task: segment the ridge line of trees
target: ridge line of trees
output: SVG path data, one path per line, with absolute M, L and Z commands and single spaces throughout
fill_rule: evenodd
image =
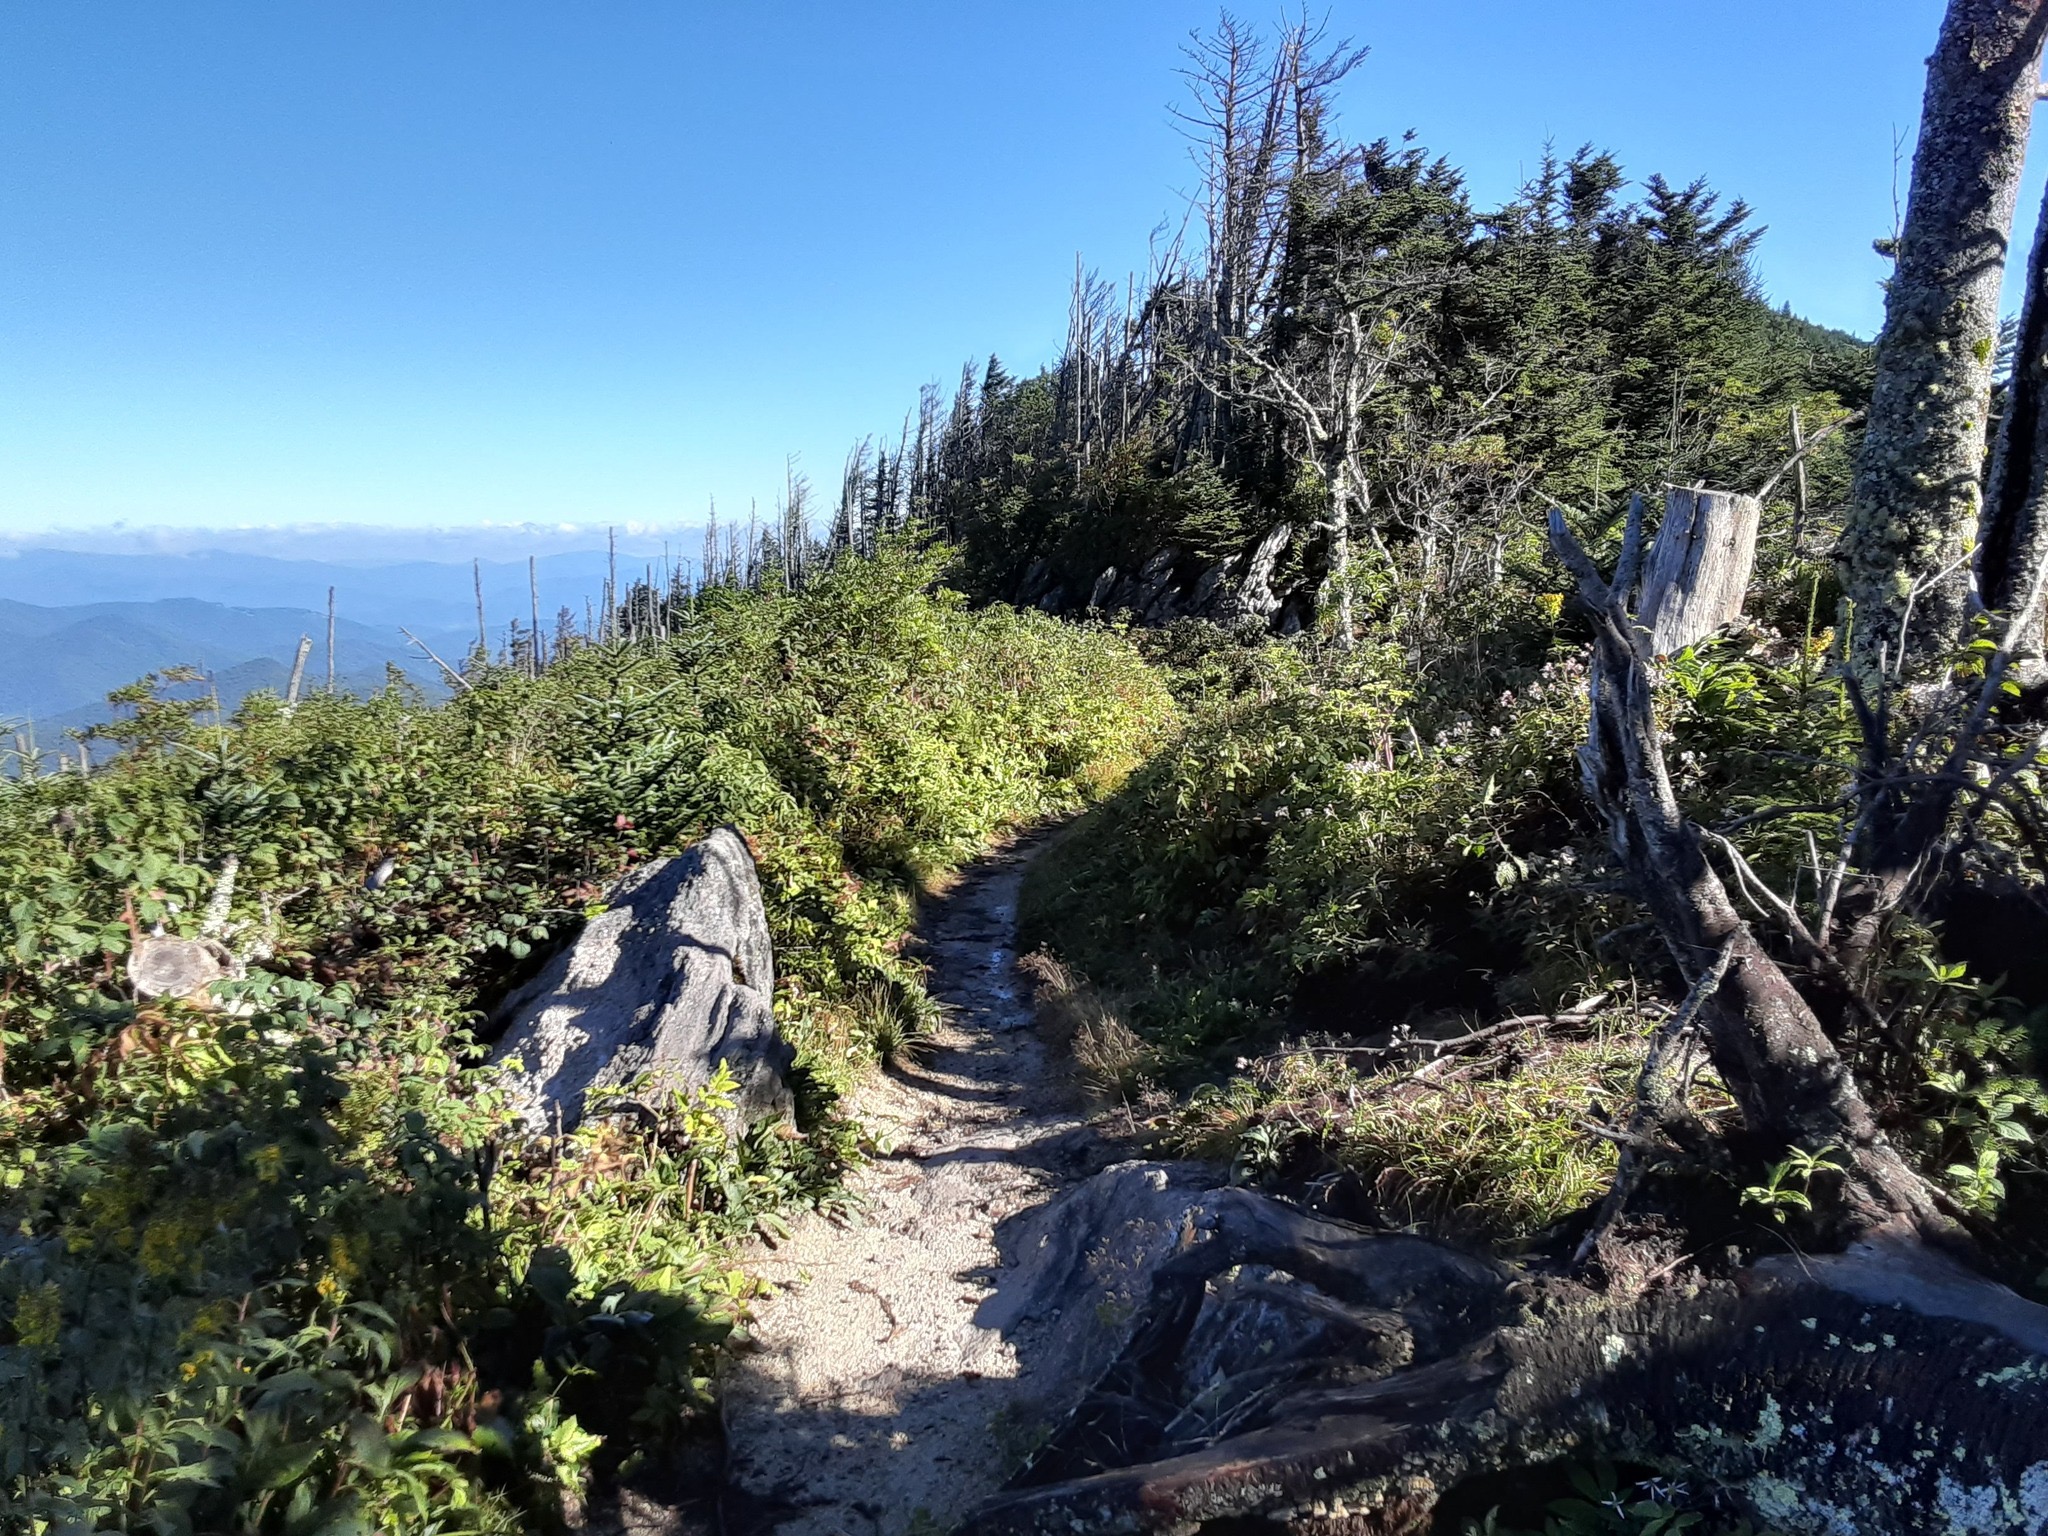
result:
M 970 594 L 1066 611 L 1142 604 L 1129 579 L 1157 557 L 1156 587 L 1174 593 L 1153 611 L 1253 617 L 1283 630 L 1328 626 L 1341 641 L 1400 594 L 1426 612 L 1496 584 L 1510 564 L 1542 559 L 1541 503 L 1561 499 L 1613 531 L 1631 488 L 1659 482 L 1759 485 L 1791 452 L 1795 411 L 1813 433 L 1863 408 L 1869 389 L 1870 351 L 1854 338 L 1802 322 L 1764 302 L 1749 262 L 1761 232 L 1745 203 L 1651 175 L 1633 195 L 1619 163 L 1588 145 L 1566 155 L 1547 146 L 1535 175 L 1500 208 L 1477 207 L 1457 169 L 1407 137 L 1350 143 L 1335 131 L 1335 95 L 1366 52 L 1302 20 L 1268 38 L 1228 15 L 1188 46 L 1189 104 L 1179 113 L 1204 172 L 1186 227 L 1156 244 L 1148 271 L 1119 288 L 1076 263 L 1061 355 L 1037 374 L 1017 377 L 995 357 L 965 366 L 949 401 L 929 384 L 895 438 L 859 443 L 847 461 L 830 547 L 856 550 L 913 523 L 953 541 Z M 1847 437 L 1803 463 L 1805 489 L 1822 506 L 1847 502 Z M 1272 571 L 1251 582 L 1252 552 L 1273 543 Z

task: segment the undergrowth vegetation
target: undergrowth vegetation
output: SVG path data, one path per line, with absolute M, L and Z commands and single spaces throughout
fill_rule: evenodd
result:
M 738 1246 L 847 1199 L 842 1177 L 871 1147 L 838 1106 L 861 1072 L 914 1059 L 940 1015 L 905 944 L 919 893 L 1007 829 L 1086 808 L 1028 875 L 1019 917 L 1044 1023 L 1128 1135 L 1349 1219 L 1440 1235 L 1627 1298 L 1776 1252 L 1878 1234 L 1965 1239 L 2003 1279 L 2048 1296 L 2048 1100 L 2038 1063 L 2048 996 L 2048 825 L 2034 597 L 1924 638 L 1965 606 L 1964 483 L 1993 414 L 2032 421 L 2042 380 L 2026 352 L 1994 398 L 1998 334 L 1950 335 L 1906 316 L 1877 351 L 1765 303 L 1748 208 L 1579 150 L 1491 209 L 1419 146 L 1337 138 L 1333 93 L 1363 55 L 1301 17 L 1271 51 L 1228 16 L 1189 55 L 1207 245 L 1172 245 L 1141 294 L 1077 273 L 1064 355 L 1034 376 L 969 369 L 949 407 L 929 388 L 895 447 L 855 449 L 827 545 L 812 542 L 796 475 L 774 536 L 709 533 L 701 586 L 608 592 L 603 637 L 474 658 L 436 705 L 396 674 L 376 697 L 255 695 L 225 719 L 172 667 L 120 691 L 102 766 L 0 781 L 0 1523 L 41 1536 L 514 1532 L 578 1527 L 594 1479 L 667 1456 L 712 1419 L 715 1361 L 758 1293 Z M 730 822 L 754 849 L 776 954 L 773 1014 L 796 1048 L 794 1121 L 744 1125 L 726 1069 L 687 1092 L 634 1083 L 564 1136 L 522 1130 L 487 1050 L 502 1008 L 634 870 Z M 1720 1494 L 1646 1469 L 1558 1464 L 1469 1530 L 1705 1532 Z M 1659 560 L 1629 489 L 1729 486 L 1728 524 L 1691 523 L 1662 593 L 1744 592 L 1678 638 L 1647 612 Z M 2004 429 L 1984 529 L 2036 545 L 2034 434 Z M 205 942 L 225 979 L 159 996 L 132 969 L 156 938 Z M 1403 1438 L 1398 1522 L 1435 1474 L 1399 1389 L 1370 1399 Z M 1319 1387 L 1313 1436 L 1277 1420 L 1287 1499 L 1332 1419 Z M 1901 237 L 1890 293 L 1911 298 L 1940 241 Z M 1270 1376 L 1207 1424 L 1250 1427 L 1291 1387 Z M 1200 1476 L 1179 1462 L 1134 1498 L 1202 1508 Z M 1184 1420 L 1134 1398 L 1128 1423 L 1177 1446 Z M 1999 692 L 2006 624 L 2037 675 Z M 1257 1446 L 1214 1483 L 1251 1498 Z
M 1040 996 L 1096 1090 L 1145 1120 L 1164 1150 L 1225 1160 L 1238 1178 L 1291 1188 L 1353 1216 L 1491 1242 L 1553 1241 L 1585 1220 L 1610 1179 L 1648 1035 L 1685 989 L 1610 860 L 1576 777 L 1587 715 L 1583 633 L 1532 546 L 1482 602 L 1442 617 L 1430 668 L 1415 668 L 1397 595 L 1348 650 L 1310 636 L 1248 643 L 1191 623 L 1146 638 L 1185 706 L 1186 728 L 1040 862 L 1024 894 L 1025 942 L 1039 948 Z M 1852 706 L 1829 660 L 1826 581 L 1815 562 L 1787 550 L 1769 563 L 1750 606 L 1761 618 L 1670 659 L 1658 700 L 1678 797 L 1769 888 L 1809 912 L 1828 899 L 1824 874 L 1838 853 L 1859 741 Z M 2010 957 L 1977 946 L 1966 964 L 1939 925 L 1892 924 L 1873 1006 L 1849 1016 L 1839 1039 L 1887 1129 L 1958 1207 L 1981 1219 L 2016 1281 L 2048 1280 L 2048 1241 L 2029 1213 L 2045 1178 L 2039 1143 L 2048 1115 L 2028 1033 L 2038 1017 L 2003 990 Z M 1729 1241 L 1780 1244 L 1792 1170 L 1762 1183 L 1693 1165 L 1689 1208 L 1720 1213 Z M 1702 1058 L 1687 1067 L 1694 1115 L 1733 1128 L 1733 1108 Z M 1985 851 L 2024 875 L 2005 848 L 2026 846 L 2026 829 L 2008 827 Z
M 1591 1105 L 1625 1101 L 1641 1059 L 1630 1018 L 1575 1038 L 1511 1043 L 1502 1052 L 1472 1060 L 1446 1055 L 1411 1069 L 1378 1067 L 1342 1052 L 1296 1051 L 1254 1063 L 1226 1083 L 1204 1085 L 1162 1120 L 1163 1141 L 1177 1153 L 1227 1161 L 1238 1180 L 1307 1185 L 1356 1182 L 1358 1196 L 1397 1225 L 1429 1228 L 1475 1241 L 1531 1238 L 1597 1200 L 1615 1171 L 1612 1145 L 1580 1129 Z
M 1536 889 L 1573 881 L 1572 843 L 1582 832 L 1571 780 L 1571 744 L 1583 711 L 1584 670 L 1561 644 L 1551 656 L 1544 604 L 1531 600 L 1495 655 L 1488 677 L 1455 706 L 1419 695 L 1398 651 L 1389 645 L 1316 655 L 1306 646 L 1273 644 L 1240 657 L 1174 655 L 1189 695 L 1189 727 L 1049 859 L 1027 895 L 1026 938 L 1047 941 L 1099 986 L 1131 995 L 1132 1019 L 1166 1056 L 1198 1065 L 1269 1030 L 1276 1021 L 1334 1023 L 1348 1029 L 1400 1023 L 1421 1006 L 1553 1005 L 1599 972 L 1590 933 L 1577 912 L 1537 899 Z
M 590 1476 L 687 1435 L 705 1406 L 712 1352 L 742 1318 L 753 1285 L 728 1257 L 732 1240 L 835 1193 L 859 1133 L 833 1112 L 834 1092 L 877 1053 L 897 1053 L 931 1006 L 900 946 L 917 888 L 1002 830 L 1111 791 L 1172 721 L 1175 703 L 1124 640 L 1004 609 L 971 612 L 937 583 L 940 556 L 896 548 L 836 567 L 797 591 L 708 591 L 669 614 L 663 639 L 569 650 L 543 671 L 475 669 L 452 700 L 434 707 L 397 681 L 375 698 L 256 696 L 225 721 L 151 680 L 124 692 L 120 756 L 95 774 L 0 779 L 0 1030 L 6 1088 L 0 1116 L 0 1503 L 8 1522 L 46 1531 L 485 1531 L 541 1528 L 575 1519 Z M 727 1078 L 676 1098 L 654 1129 L 595 1113 L 567 1138 L 520 1138 L 475 1042 L 495 1003 L 596 910 L 614 877 L 729 820 L 754 841 L 778 959 L 777 1015 L 800 1048 L 798 1126 L 735 1130 Z M 214 937 L 248 974 L 197 999 L 140 1001 L 125 976 L 129 952 L 151 933 Z

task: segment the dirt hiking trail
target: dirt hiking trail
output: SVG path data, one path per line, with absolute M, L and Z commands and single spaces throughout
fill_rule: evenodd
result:
M 996 1326 L 997 1225 L 1115 1161 L 1117 1149 L 1088 1126 L 1068 1071 L 1038 1037 L 1028 986 L 1016 967 L 1017 902 L 1026 866 L 1052 835 L 1041 831 L 993 851 L 966 867 L 948 891 L 925 903 L 917 935 L 933 991 L 949 1015 L 914 1064 L 874 1076 L 849 1106 L 889 1154 L 877 1157 L 850 1182 L 862 1205 L 845 1224 L 807 1215 L 786 1239 L 749 1262 L 777 1293 L 757 1308 L 752 1347 L 738 1355 L 723 1384 L 729 1465 L 721 1519 L 727 1536 L 937 1536 L 998 1487 L 1020 1461 L 1035 1423 L 1031 1329 Z

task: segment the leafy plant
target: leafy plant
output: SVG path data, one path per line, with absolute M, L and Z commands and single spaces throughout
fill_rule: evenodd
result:
M 1683 1477 L 1654 1476 L 1630 1482 L 1611 1463 L 1600 1461 L 1567 1469 L 1572 1493 L 1548 1503 L 1540 1536 L 1673 1536 L 1690 1530 L 1700 1536 L 1757 1536 L 1749 1521 L 1716 1519 L 1693 1506 L 1694 1491 Z M 1465 1521 L 1464 1536 L 1525 1536 L 1517 1528 L 1501 1523 L 1498 1507 L 1479 1520 Z
M 1764 1184 L 1745 1186 L 1741 1197 L 1744 1204 L 1758 1206 L 1770 1214 L 1773 1220 L 1782 1225 L 1790 1212 L 1811 1212 L 1814 1208 L 1811 1189 L 1812 1181 L 1821 1174 L 1841 1173 L 1845 1166 L 1832 1155 L 1840 1149 L 1830 1146 L 1814 1150 L 1793 1148 L 1787 1157 L 1769 1166 Z

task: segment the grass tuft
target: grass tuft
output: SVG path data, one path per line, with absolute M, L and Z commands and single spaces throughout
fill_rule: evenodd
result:
M 1113 1006 L 1081 974 L 1042 949 L 1024 957 L 1018 964 L 1034 981 L 1034 996 L 1040 1028 L 1052 1043 L 1067 1050 L 1090 1092 L 1126 1106 L 1145 1096 L 1150 1086 L 1150 1074 L 1156 1070 L 1153 1053 Z
M 1550 1036 L 1478 1058 L 1443 1058 L 1422 1066 L 1360 1071 L 1341 1056 L 1297 1050 L 1254 1063 L 1225 1083 L 1201 1087 L 1160 1123 L 1163 1141 L 1176 1154 L 1229 1161 L 1240 1181 L 1355 1175 L 1389 1223 L 1456 1236 L 1511 1241 L 1535 1236 L 1598 1198 L 1612 1177 L 1616 1158 L 1611 1143 L 1583 1129 L 1595 1104 L 1625 1102 L 1640 1068 L 1644 1038 L 1636 1028 L 1611 1028 L 1580 1037 Z

